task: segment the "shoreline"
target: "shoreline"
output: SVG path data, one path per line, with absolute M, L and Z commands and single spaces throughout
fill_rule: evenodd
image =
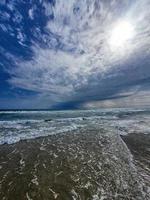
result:
M 24 140 L 14 144 L 5 144 L 0 146 L 0 199 L 17 200 L 22 200 L 59 199 L 63 200 L 80 199 L 96 199 L 118 200 L 130 198 L 131 199 L 140 200 L 146 199 L 145 183 L 143 181 L 140 176 L 139 171 L 136 170 L 129 151 L 126 146 L 130 149 L 127 140 L 126 142 L 127 146 L 123 144 L 125 143 L 125 135 L 122 142 L 121 137 L 116 134 L 110 133 L 103 129 L 89 128 L 81 128 L 70 132 L 42 137 L 29 140 Z

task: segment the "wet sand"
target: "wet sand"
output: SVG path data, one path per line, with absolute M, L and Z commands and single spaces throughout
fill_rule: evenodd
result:
M 144 182 L 149 189 L 149 195 L 150 193 L 150 134 L 136 133 L 132 133 L 124 136 L 121 136 L 124 141 L 128 147 L 132 154 L 134 159 L 134 163 L 140 175 L 143 178 Z
M 30 140 L 21 141 L 15 144 L 9 145 L 5 144 L 0 146 L 0 199 L 3 200 L 84 200 L 136 200 L 144 200 L 148 199 L 148 195 L 146 185 L 135 164 L 131 154 L 127 147 L 119 135 L 113 133 L 100 128 L 90 127 L 92 128 L 81 128 L 76 131 L 73 131 L 41 138 Z M 146 160 L 148 155 L 144 153 L 139 156 L 139 152 L 137 149 L 137 157 L 132 146 L 133 140 L 124 136 L 123 140 L 126 142 L 129 148 L 140 163 L 143 156 Z M 139 137 L 139 142 L 141 141 Z

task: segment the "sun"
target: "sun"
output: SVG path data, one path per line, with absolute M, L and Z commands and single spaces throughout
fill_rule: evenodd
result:
M 130 41 L 134 36 L 134 28 L 132 24 L 130 22 L 126 21 L 121 21 L 117 24 L 116 24 L 111 33 L 110 40 L 109 39 L 109 44 L 112 50 L 113 49 L 117 48 L 121 48 L 129 43 L 127 42 Z

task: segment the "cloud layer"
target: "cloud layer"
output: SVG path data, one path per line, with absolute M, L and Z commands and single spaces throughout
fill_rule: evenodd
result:
M 14 0 L 7 3 L 1 0 L 2 7 L 7 7 L 7 11 L 1 15 L 8 23 L 0 23 L 1 29 L 12 37 L 16 34 L 15 40 L 18 47 L 13 53 L 15 43 L 12 39 L 12 49 L 8 49 L 2 44 L 1 51 L 4 55 L 2 66 L 9 75 L 8 83 L 14 88 L 18 88 L 36 93 L 33 97 L 38 107 L 52 107 L 56 105 L 72 102 L 78 106 L 89 105 L 88 102 L 124 97 L 123 93 L 128 93 L 128 96 L 134 95 L 136 87 L 136 93 L 147 91 L 150 75 L 150 63 L 149 59 L 150 51 L 150 29 L 149 24 L 150 16 L 149 12 L 150 6 L 149 0 L 140 0 L 132 2 L 128 0 L 113 0 L 109 1 L 103 0 L 72 0 L 68 1 L 58 0 L 54 2 L 45 0 L 34 4 L 33 0 L 26 9 L 26 16 L 18 6 L 20 1 Z M 135 30 L 135 36 L 122 48 L 113 49 L 109 44 L 112 31 L 117 22 L 122 20 L 130 21 L 133 25 Z M 11 15 L 14 10 L 14 22 L 9 23 Z M 29 17 L 26 21 L 29 25 L 25 24 L 25 17 Z M 6 61 L 13 64 L 10 67 Z

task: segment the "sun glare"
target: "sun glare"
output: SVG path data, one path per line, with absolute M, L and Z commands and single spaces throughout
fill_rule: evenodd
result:
M 122 21 L 120 22 L 116 25 L 112 31 L 110 38 L 109 44 L 112 49 L 117 48 L 121 48 L 125 45 L 127 45 L 127 42 L 133 38 L 134 34 L 134 28 L 132 24 L 131 24 L 127 21 Z

